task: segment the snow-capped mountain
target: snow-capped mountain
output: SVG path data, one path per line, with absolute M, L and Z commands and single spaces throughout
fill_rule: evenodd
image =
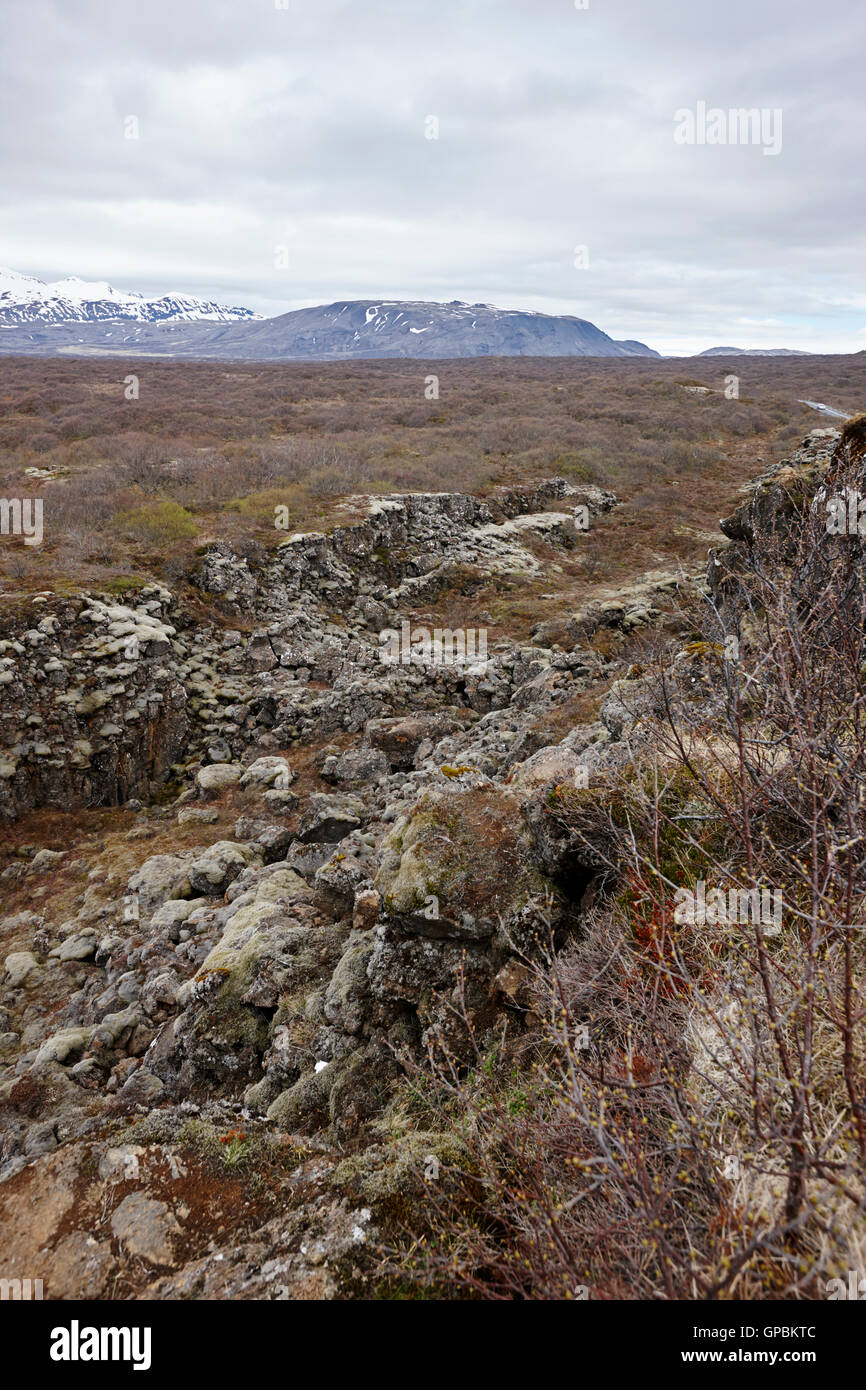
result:
M 74 276 L 50 283 L 0 267 L 0 327 L 125 321 L 142 323 L 207 321 L 226 323 L 246 322 L 258 319 L 259 315 L 248 308 L 227 306 L 182 295 L 168 294 L 158 298 L 148 298 L 137 293 L 120 291 L 105 282 L 87 282 Z
M 259 360 L 336 360 L 350 358 L 468 358 L 483 356 L 656 357 L 659 353 L 637 340 L 615 340 L 592 323 L 576 316 L 507 309 L 481 303 L 372 300 L 347 300 L 295 310 L 271 318 L 172 295 L 156 301 L 121 293 L 106 285 L 84 285 L 78 281 L 63 281 L 50 287 L 18 275 L 4 293 L 4 272 L 0 272 L 0 353 L 75 353 Z

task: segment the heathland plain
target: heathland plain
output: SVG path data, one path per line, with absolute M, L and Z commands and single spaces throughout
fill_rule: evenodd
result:
M 0 540 L 0 961 L 0 1207 L 7 1257 L 57 1298 L 821 1298 L 846 1285 L 866 1232 L 862 908 L 866 592 L 860 535 L 826 527 L 827 504 L 864 488 L 866 355 L 852 357 L 508 359 L 293 364 L 6 358 L 0 378 L 0 497 L 41 502 L 41 544 L 7 526 Z M 733 917 L 676 911 L 703 884 L 739 905 Z M 463 633 L 462 661 L 422 640 L 417 633 Z M 738 910 L 756 888 L 773 894 L 771 914 Z M 383 662 L 382 649 L 408 631 L 410 658 Z M 802 400 L 839 410 L 832 422 Z

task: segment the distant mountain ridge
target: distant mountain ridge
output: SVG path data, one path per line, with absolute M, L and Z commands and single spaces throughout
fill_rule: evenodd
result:
M 746 355 L 779 356 L 810 355 L 807 351 L 784 348 L 760 348 L 746 349 L 728 346 L 717 346 L 693 355 L 700 357 L 715 356 L 735 356 Z
M 73 277 L 49 283 L 6 268 L 0 268 L 0 327 L 129 321 L 142 323 L 210 321 L 215 322 L 243 322 L 259 319 L 259 315 L 247 308 L 226 306 L 188 296 L 167 294 L 157 298 L 149 298 L 134 292 L 118 291 L 106 282 L 89 282 Z
M 116 289 L 105 281 L 88 282 L 73 276 L 51 283 L 0 266 L 0 354 L 141 355 L 248 360 L 325 360 L 387 358 L 471 358 L 483 356 L 658 358 L 663 355 L 637 339 L 616 340 L 584 318 L 460 301 L 438 302 L 381 299 L 339 300 L 266 318 L 251 309 L 179 294 L 152 297 Z M 716 346 L 691 354 L 693 358 L 739 356 L 809 356 L 798 349 Z
M 264 319 L 249 309 L 227 307 L 207 301 L 168 295 L 155 300 L 119 291 L 104 283 L 88 284 L 75 278 L 50 284 L 14 272 L 0 270 L 0 352 L 31 353 L 132 354 L 272 360 L 322 360 L 387 357 L 433 358 L 524 355 L 529 356 L 659 357 L 653 349 L 633 339 L 617 341 L 585 319 L 480 304 L 382 300 L 341 300 Z

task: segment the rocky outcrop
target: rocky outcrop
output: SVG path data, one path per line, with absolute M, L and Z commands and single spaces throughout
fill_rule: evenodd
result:
M 523 672 L 508 655 L 419 671 L 418 662 L 387 666 L 379 633 L 390 626 L 399 630 L 411 603 L 430 598 L 458 572 L 534 574 L 542 567 L 525 543 L 531 533 L 565 547 L 575 543 L 574 507 L 594 516 L 614 505 L 615 497 L 597 488 L 575 489 L 560 479 L 526 492 L 510 491 L 488 502 L 458 494 L 422 494 L 350 502 L 367 506 L 367 518 L 329 533 L 290 536 L 258 572 L 219 545 L 204 554 L 196 580 L 201 589 L 236 614 L 243 627 L 228 630 L 198 621 L 164 589 L 153 584 L 122 604 L 91 594 L 65 600 L 49 592 L 24 602 L 5 617 L 0 638 L 0 816 L 17 816 L 38 806 L 115 805 L 148 799 L 162 783 L 196 771 L 195 761 L 224 766 L 295 740 L 339 730 L 358 732 L 371 720 L 394 717 L 415 708 L 464 706 L 481 713 L 506 705 Z M 207 771 L 215 788 L 232 773 Z M 569 511 L 541 510 L 556 501 L 567 501 Z
M 746 499 L 730 516 L 719 521 L 720 530 L 734 544 L 724 550 L 710 549 L 707 579 L 711 593 L 719 606 L 725 609 L 742 575 L 755 560 L 763 564 L 790 560 L 798 547 L 802 519 L 813 507 L 821 505 L 829 472 L 838 470 L 840 434 L 837 429 L 821 428 L 812 431 L 792 455 L 769 469 L 745 489 Z
M 141 590 L 135 601 L 45 596 L 41 628 L 24 612 L 9 626 L 7 744 L 16 766 L 6 781 L 6 815 L 41 805 L 149 802 L 109 848 L 16 855 L 1 877 L 28 905 L 0 920 L 0 1200 L 32 1202 L 34 1235 L 15 1227 L 16 1249 L 46 1254 L 61 1289 L 76 1278 L 97 1297 L 121 1277 L 168 1297 L 208 1288 L 215 1295 L 335 1296 L 347 1269 L 361 1268 L 372 1216 L 346 1198 L 335 1176 L 338 1156 L 366 1148 L 409 1058 L 441 1045 L 458 1065 L 486 1038 L 521 1039 L 534 1025 L 531 965 L 548 946 L 578 931 L 605 868 L 555 817 L 561 794 L 622 764 L 655 706 L 624 653 L 634 634 L 657 620 L 675 582 L 658 575 L 625 599 L 603 598 L 570 615 L 559 635 L 536 631 L 530 644 L 504 638 L 467 662 L 381 661 L 381 635 L 454 575 L 541 574 L 576 542 L 573 508 L 609 509 L 612 495 L 557 482 L 533 492 L 507 492 L 490 501 L 437 494 L 378 499 L 364 520 L 326 535 L 292 537 L 260 568 L 217 547 L 204 554 L 195 580 L 212 597 L 212 622 L 160 589 Z M 200 1235 L 205 1191 L 214 1193 L 234 1256 L 224 1271 Z M 53 780 L 35 777 L 41 755 L 21 735 L 33 708 L 51 735 Z M 238 1200 L 236 1164 L 253 1166 L 274 1201 Z M 69 1190 L 69 1208 L 58 1236 L 54 1192 Z M 456 1161 L 452 1148 L 431 1135 L 431 1151 Z

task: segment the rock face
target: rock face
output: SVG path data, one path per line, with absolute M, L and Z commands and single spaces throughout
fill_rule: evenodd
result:
M 832 464 L 837 455 L 841 433 L 834 429 L 815 429 L 792 455 L 771 468 L 746 489 L 746 499 L 732 515 L 719 521 L 720 530 L 734 545 L 724 552 L 710 550 L 707 580 L 716 599 L 724 603 L 729 587 L 725 579 L 732 567 L 741 568 L 747 552 L 759 544 L 766 546 L 771 541 L 778 543 L 787 553 L 792 524 L 805 506 L 821 507 L 832 471 Z
M 156 585 L 143 589 L 135 606 L 108 603 L 88 596 L 68 601 L 40 595 L 24 610 L 6 617 L 0 642 L 0 816 L 20 814 L 39 806 L 116 805 L 133 798 L 146 799 L 163 781 L 182 750 L 188 729 L 187 694 L 174 666 L 173 643 L 175 629 L 167 620 L 172 595 Z
M 364 522 L 327 535 L 291 537 L 259 572 L 221 549 L 206 553 L 197 578 L 239 625 L 201 624 L 155 585 L 127 606 L 91 596 L 46 600 L 7 622 L 0 653 L 4 682 L 2 807 L 7 818 L 41 805 L 117 805 L 175 781 L 173 805 L 145 807 L 113 856 L 84 850 L 22 853 L 3 873 L 4 886 L 23 895 L 19 909 L 0 919 L 0 1217 L 17 1261 L 51 1271 L 56 1292 L 130 1287 L 149 1296 L 334 1297 L 363 1264 L 373 1219 L 340 1191 L 335 1174 L 342 1154 L 372 1144 L 370 1123 L 382 1114 L 408 1055 L 441 1043 L 458 1063 L 479 1039 L 520 1039 L 533 1020 L 531 965 L 546 942 L 579 931 L 604 869 L 603 859 L 553 814 L 564 789 L 579 788 L 591 804 L 593 780 L 628 762 L 657 698 L 626 655 L 632 632 L 660 620 L 673 580 L 660 575 L 630 596 L 593 603 L 527 645 L 505 639 L 472 662 L 381 661 L 381 632 L 399 628 L 411 596 L 434 594 L 454 566 L 534 575 L 548 564 L 526 542 L 544 537 L 540 555 L 559 557 L 573 542 L 559 505 L 612 506 L 610 495 L 573 491 L 560 481 L 531 494 L 506 493 L 492 504 L 446 494 L 376 500 Z M 829 462 L 829 436 L 813 436 L 799 461 L 815 489 Z M 765 503 L 756 496 L 727 530 L 755 536 Z M 263 1181 L 246 1187 L 251 1165 Z

